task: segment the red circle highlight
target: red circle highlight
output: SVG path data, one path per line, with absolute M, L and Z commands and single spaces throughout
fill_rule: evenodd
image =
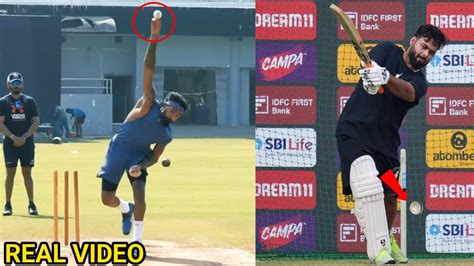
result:
M 174 32 L 176 25 L 176 17 L 174 13 L 171 8 L 164 4 L 160 2 L 147 2 L 142 5 L 136 9 L 132 17 L 132 27 L 135 34 L 141 39 L 145 41 L 155 43 L 163 41 L 170 37 Z M 139 33 L 136 27 L 136 17 L 140 10 L 146 6 L 151 5 L 153 4 L 160 5 L 167 9 L 170 14 L 171 14 L 173 22 L 172 25 L 171 29 L 168 34 L 161 38 L 156 40 L 147 39 Z

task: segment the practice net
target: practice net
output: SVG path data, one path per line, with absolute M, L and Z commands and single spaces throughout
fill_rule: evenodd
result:
M 326 256 L 358 253 L 365 259 L 366 242 L 354 215 L 349 212 L 354 206 L 353 198 L 342 194 L 339 163 L 335 134 L 337 120 L 359 79 L 359 60 L 347 36 L 328 7 L 333 1 L 270 1 L 256 0 L 256 98 L 255 102 L 256 122 L 256 249 L 259 258 L 280 256 L 301 258 L 319 255 Z M 407 206 L 416 200 L 425 210 L 417 216 L 407 210 L 407 255 L 421 254 L 432 256 L 447 256 L 451 253 L 473 254 L 474 247 L 474 3 L 466 1 L 334 1 L 353 20 L 369 50 L 379 43 L 388 41 L 407 48 L 412 35 L 421 24 L 429 23 L 438 26 L 448 37 L 448 45 L 436 53 L 425 69 L 428 91 L 417 106 L 410 110 L 400 130 L 401 146 L 407 152 L 407 171 L 406 186 L 408 193 Z M 400 215 L 397 215 L 392 231 L 400 242 Z

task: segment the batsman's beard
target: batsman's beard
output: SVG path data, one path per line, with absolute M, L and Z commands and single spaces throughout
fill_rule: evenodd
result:
M 408 55 L 410 63 L 415 69 L 420 69 L 428 64 L 430 62 L 426 62 L 422 59 L 421 58 L 416 56 L 414 51 L 413 46 L 409 48 Z

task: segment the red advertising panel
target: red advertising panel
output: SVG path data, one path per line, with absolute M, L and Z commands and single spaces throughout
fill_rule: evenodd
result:
M 315 208 L 316 204 L 316 174 L 312 171 L 256 171 L 256 209 L 283 209 L 290 210 L 303 209 L 310 210 Z
M 474 172 L 432 172 L 427 174 L 426 179 L 426 205 L 429 210 L 436 211 L 474 211 Z
M 285 124 L 292 125 L 296 124 L 303 125 L 313 125 L 316 121 L 316 89 L 311 86 L 256 86 L 256 99 L 255 103 L 256 113 L 256 124 L 274 124 L 281 125 Z
M 365 237 L 363 233 L 362 234 L 362 229 L 357 222 L 355 215 L 349 214 L 340 214 L 337 218 L 337 248 L 339 252 L 348 253 L 354 253 L 358 252 L 362 253 L 366 252 L 366 246 Z M 400 242 L 400 216 L 397 214 L 395 217 L 394 223 L 391 231 L 395 236 L 399 244 Z
M 444 88 L 429 88 L 426 97 L 426 107 L 427 123 L 430 125 L 449 125 L 472 126 L 474 123 L 474 88 L 464 87 L 446 87 Z
M 312 1 L 256 1 L 256 40 L 312 40 L 316 38 L 317 26 L 317 11 L 316 4 Z
M 339 5 L 351 19 L 364 40 L 403 40 L 405 36 L 405 6 L 403 2 L 354 2 L 341 2 Z M 338 38 L 342 40 L 349 40 L 349 36 L 344 31 L 341 25 L 338 23 Z
M 474 41 L 474 28 L 473 24 L 474 4 L 473 2 L 467 2 L 463 3 L 459 2 L 431 2 L 427 4 L 426 13 L 426 23 L 435 25 L 441 29 L 446 35 L 449 41 Z

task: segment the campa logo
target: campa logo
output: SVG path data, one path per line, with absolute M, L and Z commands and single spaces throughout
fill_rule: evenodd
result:
M 293 212 L 280 212 L 256 211 L 256 248 L 257 252 L 262 251 L 276 250 L 281 251 L 292 251 L 296 250 L 301 251 L 314 251 L 317 247 L 315 222 L 316 218 L 314 213 L 310 214 L 296 214 Z
M 270 250 L 275 249 L 288 244 L 294 241 L 302 236 L 304 228 L 306 225 L 306 223 L 302 221 L 302 216 L 298 216 L 294 219 L 290 220 L 260 228 L 259 233 L 259 240 L 263 245 L 265 250 Z
M 299 67 L 303 65 L 303 58 L 304 54 L 300 52 L 301 53 L 295 53 L 279 55 L 275 56 L 271 58 L 265 58 L 261 64 L 261 72 L 264 77 L 263 81 L 273 81 L 279 79 L 292 73 Z
M 303 58 L 306 54 L 300 51 L 288 51 L 274 56 L 261 59 L 261 68 L 265 77 L 265 80 L 270 81 L 279 78 L 292 72 L 299 66 L 303 65 Z M 274 71 L 273 75 L 265 75 L 273 70 Z M 298 50 L 301 50 L 301 47 L 298 47 Z
M 316 78 L 316 53 L 315 46 L 310 44 L 278 43 L 257 43 L 257 63 L 258 69 L 256 77 L 257 82 L 271 82 L 280 81 L 313 84 Z

